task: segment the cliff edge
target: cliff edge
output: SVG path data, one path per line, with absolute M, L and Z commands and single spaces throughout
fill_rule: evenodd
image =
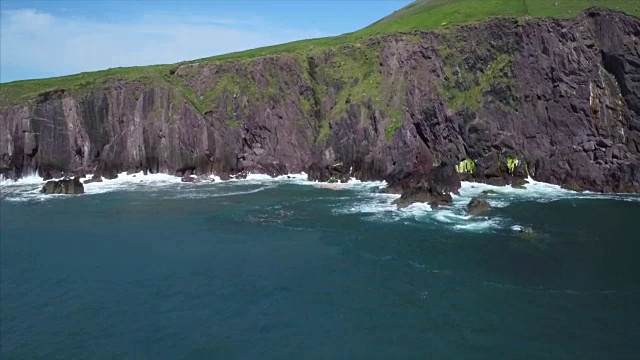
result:
M 233 59 L 206 59 L 194 62 L 111 72 L 98 79 L 91 73 L 46 81 L 57 86 L 42 92 L 29 81 L 3 84 L 0 90 L 0 173 L 14 179 L 35 172 L 48 179 L 67 173 L 95 173 L 108 178 L 128 170 L 183 175 L 187 173 L 229 175 L 247 171 L 278 175 L 305 171 L 314 180 L 354 177 L 364 180 L 384 179 L 393 184 L 409 177 L 424 176 L 442 164 L 455 165 L 462 178 L 496 184 L 514 184 L 526 176 L 572 189 L 612 192 L 640 192 L 640 18 L 606 9 L 589 9 L 573 19 L 498 18 L 431 31 L 414 31 L 364 37 L 344 44 L 305 47 L 303 51 Z

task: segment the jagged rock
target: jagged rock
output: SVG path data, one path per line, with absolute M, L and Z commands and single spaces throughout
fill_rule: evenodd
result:
M 248 173 L 244 171 L 243 172 L 239 172 L 239 173 L 235 175 L 235 179 L 246 179 L 248 175 Z
M 43 187 L 40 192 L 46 194 L 84 194 L 84 187 L 78 176 L 72 179 L 54 180 L 47 181 Z
M 309 180 L 325 182 L 335 183 L 339 182 L 344 183 L 348 182 L 351 177 L 350 173 L 346 171 L 344 166 L 342 163 L 332 164 L 328 164 L 322 165 L 318 163 L 314 163 L 309 166 L 307 172 Z
M 603 139 L 601 138 L 596 140 L 596 145 L 603 148 L 607 148 L 613 146 L 614 144 L 614 142 L 608 139 Z
M 523 189 L 527 188 L 524 186 L 528 183 L 525 179 L 519 178 L 516 178 L 512 179 L 511 187 L 518 189 Z
M 433 208 L 452 203 L 451 193 L 457 194 L 461 186 L 460 179 L 454 165 L 442 165 L 432 169 L 426 176 L 413 176 L 401 181 L 401 186 L 403 190 L 401 197 L 392 202 L 400 208 L 404 208 L 414 203 L 427 203 Z
M 491 209 L 491 205 L 484 199 L 480 197 L 473 197 L 467 206 L 467 210 L 470 215 L 475 216 L 479 215 Z

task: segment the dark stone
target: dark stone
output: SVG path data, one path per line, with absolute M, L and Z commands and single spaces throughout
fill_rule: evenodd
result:
M 487 178 L 485 181 L 487 184 L 495 186 L 505 186 L 509 184 L 509 180 L 505 178 L 501 177 L 494 177 L 490 178 Z
M 403 191 L 401 197 L 393 202 L 400 208 L 404 208 L 414 203 L 420 202 L 429 204 L 433 209 L 443 205 L 447 205 L 452 203 L 451 193 L 457 193 L 461 186 L 460 178 L 454 166 L 452 165 L 442 165 L 432 169 L 429 173 L 424 176 L 413 176 L 406 179 L 402 180 L 400 184 Z
M 484 199 L 480 197 L 473 197 L 467 206 L 467 210 L 470 215 L 475 216 L 480 215 L 480 214 L 490 210 L 491 209 L 491 205 Z
M 603 148 L 607 148 L 613 146 L 614 144 L 614 142 L 608 139 L 604 139 L 600 138 L 596 140 L 596 145 Z
M 513 188 L 520 189 L 525 189 L 525 185 L 528 183 L 525 179 L 517 178 L 513 178 L 512 181 L 511 185 Z
M 72 179 L 54 180 L 47 181 L 43 187 L 40 192 L 46 194 L 84 194 L 84 187 L 78 176 Z

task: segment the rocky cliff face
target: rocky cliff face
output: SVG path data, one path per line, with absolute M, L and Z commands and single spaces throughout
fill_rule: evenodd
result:
M 443 163 L 458 165 L 463 177 L 503 185 L 528 174 L 535 179 L 571 188 L 615 192 L 640 192 L 640 18 L 603 10 L 591 10 L 574 20 L 495 20 L 434 33 L 412 33 L 362 40 L 358 43 L 249 60 L 207 61 L 177 65 L 159 79 L 131 81 L 112 79 L 83 90 L 63 90 L 44 93 L 26 104 L 4 101 L 0 109 L 0 172 L 16 178 L 35 171 L 44 176 L 55 176 L 65 172 L 95 172 L 110 178 L 123 171 L 142 170 L 182 175 L 186 172 L 230 174 L 246 171 L 276 175 L 306 171 L 314 180 L 354 176 L 364 180 L 385 179 L 394 184 L 409 176 L 426 175 Z

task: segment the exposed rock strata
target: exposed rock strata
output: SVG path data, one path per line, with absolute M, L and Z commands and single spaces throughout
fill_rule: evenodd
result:
M 124 171 L 144 171 L 188 177 L 214 173 L 226 178 L 238 173 L 255 172 L 276 175 L 306 171 L 313 180 L 343 180 L 352 176 L 364 180 L 385 179 L 394 186 L 402 186 L 409 175 L 432 197 L 432 186 L 421 181 L 442 163 L 457 164 L 469 158 L 474 162 L 473 170 L 462 174 L 462 178 L 500 185 L 512 184 L 528 176 L 568 188 L 612 192 L 640 192 L 640 19 L 606 10 L 591 10 L 574 20 L 495 20 L 437 33 L 412 33 L 375 38 L 335 48 L 245 60 L 179 64 L 160 81 L 110 80 L 84 91 L 61 90 L 45 92 L 28 103 L 15 103 L 0 95 L 0 170 L 5 176 L 17 178 L 34 171 L 47 178 L 69 172 L 83 172 L 111 178 Z

